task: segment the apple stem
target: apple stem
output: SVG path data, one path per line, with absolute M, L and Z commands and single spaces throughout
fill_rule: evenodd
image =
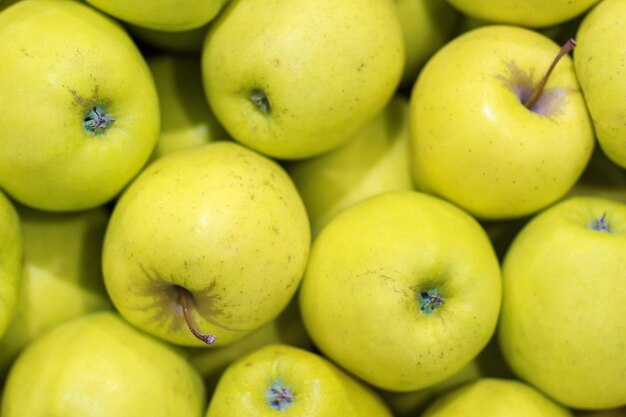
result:
M 209 345 L 215 342 L 216 336 L 214 335 L 201 333 L 194 325 L 191 318 L 190 305 L 191 300 L 192 296 L 187 290 L 181 288 L 179 292 L 180 296 L 180 301 L 182 306 L 184 318 L 187 325 L 192 334 L 197 338 L 202 341 Z
M 532 94 L 524 104 L 527 109 L 532 110 L 532 109 L 540 97 L 546 84 L 548 79 L 561 58 L 572 50 L 576 44 L 574 39 L 570 38 L 561 48 L 557 55 L 551 64 L 549 68 L 540 81 L 534 89 Z
M 105 113 L 104 109 L 100 106 L 92 106 L 88 111 L 83 120 L 83 125 L 86 130 L 95 135 L 101 133 L 115 121 L 115 120 Z

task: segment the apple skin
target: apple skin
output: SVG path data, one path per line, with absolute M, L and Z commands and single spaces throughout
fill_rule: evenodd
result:
M 453 6 L 465 14 L 491 22 L 510 24 L 528 27 L 544 27 L 558 24 L 571 19 L 583 13 L 600 0 L 552 0 L 548 2 L 537 0 L 446 0 Z
M 343 0 L 339 3 L 334 0 L 233 0 L 211 26 L 203 47 L 202 64 L 205 92 L 217 118 L 234 139 L 266 155 L 281 159 L 301 159 L 321 154 L 347 142 L 387 104 L 399 84 L 404 64 L 404 43 L 396 8 L 391 0 Z
M 28 206 L 48 211 L 75 211 L 99 206 L 116 196 L 142 167 L 151 153 L 159 133 L 159 113 L 157 96 L 149 70 L 140 52 L 121 26 L 83 3 L 74 1 L 22 0 L 0 13 L 0 63 L 0 90 L 3 98 L 0 102 L 0 185 L 11 197 Z M 92 106 L 101 106 L 115 121 L 97 134 L 88 131 L 82 123 Z
M 533 89 L 529 81 L 524 81 L 524 74 L 532 74 L 532 86 L 537 82 L 559 51 L 559 46 L 546 37 L 530 30 L 509 26 L 486 26 L 465 33 L 444 46 L 431 58 L 420 74 L 411 96 L 411 148 L 414 179 L 419 189 L 444 197 L 482 219 L 510 219 L 531 214 L 555 202 L 572 187 L 585 168 L 594 148 L 593 128 L 581 93 L 578 86 L 571 59 L 567 55 L 557 64 L 533 112 L 522 105 L 516 89 Z
M 553 401 L 536 389 L 522 382 L 511 379 L 482 378 L 476 381 L 471 382 L 439 397 L 425 412 L 421 417 L 455 417 L 459 416 L 470 417 L 572 417 L 572 413 L 564 407 Z
M 568 198 L 535 216 L 521 231 L 514 240 L 503 262 L 503 302 L 498 334 L 503 354 L 515 374 L 566 406 L 584 409 L 606 409 L 626 405 L 626 336 L 623 319 L 626 315 L 626 257 L 626 204 L 601 198 L 579 196 Z M 604 215 L 610 229 L 609 233 L 595 230 L 590 226 Z
M 0 341 L 0 375 L 4 375 L 15 358 L 23 348 L 39 336 L 54 327 L 73 318 L 95 311 L 112 308 L 102 280 L 101 265 L 102 242 L 109 217 L 109 211 L 102 206 L 90 210 L 71 213 L 55 213 L 38 211 L 17 204 L 16 208 L 22 225 L 23 256 L 22 277 L 15 314 L 6 332 Z
M 23 240 L 22 238 L 21 222 L 14 206 L 12 202 L 0 191 L 0 301 L 0 339 L 5 334 L 15 313 L 18 296 L 18 289 L 21 284 L 22 276 Z
M 287 170 L 299 191 L 308 213 L 313 235 L 317 234 L 329 220 L 342 210 L 368 197 L 382 192 L 414 189 L 410 168 L 408 118 L 408 100 L 397 95 L 388 105 L 351 140 L 338 148 L 316 157 L 287 163 Z
M 174 4 L 168 0 L 85 0 L 90 5 L 122 21 L 150 29 L 173 32 L 191 30 L 202 26 L 214 19 L 229 0 L 179 0 Z
M 295 187 L 285 171 L 274 161 L 233 142 L 222 141 L 180 151 L 161 158 L 149 165 L 126 190 L 117 202 L 106 232 L 103 250 L 103 271 L 106 288 L 115 306 L 126 319 L 149 333 L 176 344 L 192 346 L 206 346 L 192 335 L 186 326 L 181 305 L 181 288 L 192 295 L 192 320 L 199 331 L 218 336 L 213 346 L 223 346 L 248 334 L 275 319 L 291 300 L 304 273 L 310 246 L 310 228 L 304 207 Z
M 279 415 L 287 417 L 326 417 L 330 416 L 353 417 L 392 417 L 391 412 L 377 394 L 369 387 L 344 372 L 325 358 L 312 352 L 283 344 L 274 344 L 259 349 L 239 359 L 230 366 L 223 375 L 212 397 L 205 417 L 243 417 L 248 416 L 267 417 Z M 293 392 L 293 402 L 278 410 L 269 404 L 266 394 L 275 382 Z
M 153 76 L 160 104 L 161 132 L 151 157 L 151 161 L 170 153 L 191 147 L 203 145 L 218 140 L 226 140 L 230 138 L 216 119 L 206 100 L 202 87 L 202 79 L 199 59 L 195 57 L 169 54 L 159 54 L 147 58 L 147 63 Z
M 623 22 L 626 11 L 626 0 L 603 0 L 585 16 L 577 32 L 578 47 L 574 51 L 574 62 L 577 74 L 593 123 L 600 147 L 611 160 L 626 169 L 626 99 L 626 51 L 623 42 L 626 37 L 626 27 Z
M 1 414 L 5 417 L 48 416 L 81 417 L 135 417 L 139 416 L 168 417 L 174 416 L 201 417 L 205 406 L 205 391 L 200 377 L 195 370 L 185 359 L 183 354 L 171 346 L 139 331 L 113 312 L 99 312 L 83 316 L 62 324 L 38 338 L 23 351 L 11 369 L 3 391 Z
M 316 237 L 300 292 L 300 304 L 305 328 L 320 351 L 345 369 L 373 386 L 390 391 L 407 392 L 431 386 L 453 375 L 475 358 L 493 335 L 498 317 L 501 296 L 500 267 L 487 235 L 474 218 L 447 201 L 415 191 L 399 191 L 379 194 L 348 208 L 334 217 Z M 428 315 L 421 310 L 420 294 L 431 290 L 438 290 L 445 301 L 438 309 Z

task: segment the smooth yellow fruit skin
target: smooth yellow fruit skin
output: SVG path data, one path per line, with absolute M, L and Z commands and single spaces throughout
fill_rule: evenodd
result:
M 611 160 L 626 169 L 626 99 L 626 49 L 623 44 L 626 39 L 626 0 L 604 0 L 587 14 L 579 27 L 576 37 L 578 44 L 574 51 L 574 62 L 577 74 L 593 123 L 600 147 Z
M 72 211 L 95 207 L 113 198 L 143 166 L 152 151 L 159 132 L 159 114 L 157 97 L 150 73 L 140 52 L 121 26 L 83 3 L 66 0 L 23 0 L 0 13 L 0 92 L 0 187 L 23 204 L 43 210 Z M 102 134 L 94 135 L 84 128 L 83 121 L 87 110 L 97 103 L 103 104 L 108 114 L 116 120 Z
M 6 332 L 0 341 L 0 373 L 4 375 L 21 349 L 39 336 L 59 324 L 74 318 L 94 311 L 112 308 L 102 280 L 101 265 L 102 242 L 109 215 L 107 209 L 100 207 L 86 211 L 71 213 L 54 213 L 37 211 L 23 206 L 16 206 L 22 225 L 24 258 L 22 268 L 23 272 L 15 314 Z
M 411 391 L 428 387 L 451 376 L 470 362 L 485 346 L 495 330 L 501 298 L 500 267 L 487 236 L 480 226 L 471 216 L 444 200 L 414 191 L 399 191 L 377 195 L 348 208 L 328 223 L 315 239 L 306 273 L 301 286 L 300 303 L 304 324 L 316 346 L 326 355 L 346 370 L 374 386 L 391 391 Z M 420 312 L 419 294 L 433 287 L 438 288 L 445 303 L 431 315 Z
M 379 112 L 391 98 L 400 80 L 404 63 L 404 43 L 395 5 L 391 0 L 255 0 L 234 0 L 212 25 L 203 47 L 202 62 L 205 90 L 210 104 L 218 119 L 234 139 L 264 154 L 281 159 L 299 159 L 321 154 L 346 142 Z M 270 105 L 270 112 L 262 112 L 249 97 L 254 89 L 264 90 Z
M 207 412 L 205 417 L 246 417 L 250 416 L 269 417 L 279 415 L 287 417 L 327 417 L 331 416 L 352 417 L 393 417 L 382 400 L 366 385 L 352 377 L 323 357 L 309 351 L 281 344 L 267 346 L 241 358 L 230 366 L 223 375 L 211 399 Z M 266 397 L 266 392 L 276 380 L 291 388 L 294 396 L 293 402 L 282 410 L 278 411 L 270 406 Z
M 458 388 L 438 398 L 427 410 L 422 417 L 456 417 L 460 416 L 471 417 L 572 417 L 572 413 L 564 407 L 553 401 L 531 386 L 516 380 L 510 379 L 483 378 Z
M 98 312 L 66 322 L 40 337 L 26 348 L 16 361 L 9 374 L 2 399 L 1 414 L 5 417 L 134 417 L 141 416 L 164 417 L 201 417 L 206 403 L 204 387 L 198 374 L 187 362 L 182 354 L 166 344 L 135 329 L 114 312 Z
M 537 83 L 558 52 L 560 47 L 548 38 L 530 30 L 508 26 L 486 26 L 463 34 L 441 48 L 424 67 L 412 92 L 410 125 L 413 174 L 418 188 L 441 196 L 457 204 L 481 219 L 505 219 L 525 216 L 544 208 L 563 196 L 574 184 L 586 166 L 594 147 L 593 128 L 576 79 L 571 59 L 566 56 L 559 62 L 547 83 L 544 95 L 560 95 L 559 103 L 549 116 L 538 114 L 524 107 L 509 83 L 522 72 L 532 75 L 533 85 Z
M 206 100 L 202 87 L 202 79 L 199 59 L 195 57 L 169 54 L 162 54 L 148 58 L 147 62 L 153 76 L 159 98 L 161 121 L 161 133 L 150 159 L 152 160 L 176 151 L 206 144 L 218 140 L 225 140 L 230 138 L 216 119 Z
M 18 295 L 18 289 L 22 280 L 22 267 L 23 245 L 21 226 L 21 222 L 15 209 L 12 202 L 0 191 L 0 338 L 4 335 L 13 317 L 14 317 Z
M 84 0 L 89 4 L 118 19 L 142 27 L 158 30 L 174 32 L 190 30 L 204 25 L 214 19 L 229 0 L 177 0 L 175 3 L 169 0 Z
M 535 216 L 517 236 L 506 255 L 503 265 L 503 301 L 499 332 L 499 337 L 503 355 L 516 374 L 566 406 L 585 409 L 605 409 L 626 405 L 626 333 L 624 327 L 626 304 L 626 205 L 612 200 L 583 196 L 570 198 Z M 594 230 L 588 226 L 605 214 L 611 229 L 611 234 Z
M 409 190 L 413 189 L 409 155 L 408 100 L 397 95 L 380 113 L 346 144 L 317 157 L 292 162 L 288 167 L 288 171 L 296 186 L 307 209 L 314 236 L 338 213 L 348 207 L 370 196 L 388 191 Z
M 448 2 L 465 14 L 481 19 L 493 22 L 511 24 L 529 27 L 542 27 L 554 25 L 567 21 L 581 14 L 600 0 L 552 0 L 548 1 L 536 0 L 448 0 Z
M 223 141 L 177 152 L 159 159 L 146 168 L 118 200 L 107 229 L 103 252 L 103 269 L 106 288 L 114 304 L 124 317 L 144 330 L 177 344 L 196 346 L 206 346 L 191 334 L 185 323 L 175 285 L 182 286 L 191 292 L 194 298 L 193 320 L 200 331 L 218 336 L 214 347 L 225 345 L 248 334 L 275 319 L 291 300 L 302 278 L 309 254 L 310 232 L 306 212 L 295 187 L 285 171 L 273 161 L 236 143 Z

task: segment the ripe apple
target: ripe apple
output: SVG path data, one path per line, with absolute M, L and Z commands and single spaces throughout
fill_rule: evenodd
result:
M 579 27 L 577 34 L 580 47 L 575 50 L 574 59 L 576 71 L 593 123 L 600 147 L 614 163 L 626 169 L 626 99 L 626 50 L 621 43 L 626 37 L 626 26 L 623 19 L 626 14 L 626 0 L 603 0 L 587 14 Z
M 221 378 L 211 400 L 205 417 L 240 416 L 270 416 L 279 415 L 287 417 L 326 417 L 330 416 L 353 417 L 393 417 L 384 403 L 375 392 L 322 357 L 309 351 L 286 345 L 276 344 L 261 348 L 239 359 L 229 367 Z
M 330 150 L 349 140 L 387 104 L 399 83 L 404 63 L 404 46 L 400 23 L 395 6 L 391 0 L 300 0 L 233 0 L 211 26 L 203 48 L 202 64 L 205 92 L 218 119 L 234 139 L 266 155 L 284 159 L 298 159 L 314 156 Z
M 21 221 L 23 238 L 23 272 L 15 314 L 6 332 L 0 341 L 0 374 L 4 375 L 19 352 L 29 343 L 45 332 L 61 323 L 93 311 L 112 308 L 102 280 L 101 265 L 102 240 L 109 217 L 109 211 L 102 206 L 90 210 L 72 213 L 58 213 L 42 212 L 18 205 L 17 210 Z
M 84 0 L 94 7 L 120 20 L 139 26 L 151 29 L 174 32 L 194 29 L 204 25 L 213 20 L 229 0 L 178 0 L 174 3 L 168 0 Z
M 492 22 L 511 24 L 529 27 L 542 27 L 554 25 L 567 21 L 583 13 L 600 0 L 551 0 L 547 2 L 538 0 L 447 0 L 451 4 L 465 14 Z
M 22 278 L 22 267 L 23 245 L 21 227 L 21 222 L 15 209 L 11 201 L 0 191 L 0 301 L 0 338 L 4 335 L 15 313 L 18 291 Z
M 316 237 L 300 293 L 300 304 L 305 328 L 320 351 L 345 369 L 373 386 L 392 391 L 410 391 L 428 387 L 453 375 L 474 359 L 485 346 L 494 332 L 500 307 L 500 267 L 487 235 L 474 218 L 445 200 L 414 191 L 400 191 L 379 194 L 350 207 L 333 218 Z
M 569 43 L 561 49 L 550 39 L 531 30 L 509 26 L 485 26 L 463 34 L 441 48 L 422 70 L 411 95 L 411 143 L 414 178 L 419 188 L 443 197 L 459 205 L 481 219 L 505 219 L 525 216 L 542 209 L 562 197 L 574 184 L 586 166 L 594 147 L 593 130 L 582 95 L 579 90 L 571 59 L 563 53 L 574 44 Z M 563 58 L 542 78 L 548 82 L 543 86 L 538 76 L 556 56 Z
M 161 126 L 161 132 L 151 157 L 152 161 L 169 153 L 195 146 L 206 144 L 213 141 L 228 139 L 228 135 L 216 119 L 209 107 L 202 89 L 202 79 L 199 59 L 195 57 L 169 54 L 169 55 L 160 54 L 148 57 L 147 62 L 153 76 L 160 104 Z
M 538 390 L 522 382 L 511 379 L 483 378 L 455 389 L 439 397 L 424 413 L 422 417 L 455 417 L 459 416 L 470 417 L 572 417 L 571 412 L 562 406 L 548 398 Z
M 582 196 L 567 199 L 538 214 L 521 231 L 511 245 L 503 264 L 503 300 L 499 331 L 499 337 L 505 359 L 516 374 L 566 406 L 585 409 L 604 409 L 626 405 L 626 333 L 623 328 L 626 310 L 626 205 L 612 200 Z
M 26 205 L 44 210 L 71 211 L 95 207 L 113 198 L 143 166 L 152 151 L 159 132 L 158 100 L 151 75 L 140 52 L 121 26 L 83 3 L 70 1 L 22 0 L 0 13 L 0 89 L 0 185 L 9 195 Z
M 113 312 L 98 312 L 74 319 L 60 325 L 38 338 L 23 351 L 11 369 L 4 388 L 1 409 L 2 417 L 60 416 L 69 417 L 100 417 L 104 416 L 127 417 L 147 416 L 156 417 L 202 417 L 205 404 L 205 391 L 201 379 L 195 370 L 185 359 L 183 354 L 170 346 L 136 329 Z
M 173 153 L 157 160 L 147 167 L 126 190 L 117 202 L 106 232 L 103 251 L 103 271 L 106 288 L 115 306 L 126 319 L 147 332 L 176 344 L 199 346 L 216 341 L 215 346 L 225 345 L 248 334 L 275 319 L 292 298 L 301 280 L 309 254 L 310 231 L 305 209 L 294 185 L 284 170 L 274 161 L 233 142 L 222 141 Z
M 381 192 L 413 189 L 413 185 L 409 163 L 408 100 L 397 95 L 381 112 L 347 143 L 322 155 L 308 159 L 295 161 L 287 165 L 287 169 L 301 196 L 306 207 L 314 236 L 318 233 L 329 220 L 342 210 L 359 201 Z

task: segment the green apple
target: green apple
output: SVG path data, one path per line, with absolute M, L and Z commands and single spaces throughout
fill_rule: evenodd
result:
M 234 139 L 262 153 L 276 158 L 295 159 L 310 157 L 330 150 L 349 140 L 387 104 L 398 86 L 404 65 L 404 43 L 397 11 L 392 0 L 300 0 L 233 0 L 209 30 L 202 52 L 202 64 L 205 92 L 218 119 Z
M 293 297 L 306 267 L 310 244 L 310 228 L 305 209 L 294 185 L 284 170 L 274 161 L 233 142 L 222 141 L 180 151 L 160 158 L 147 167 L 126 190 L 117 202 L 106 232 L 103 251 L 103 271 L 106 288 L 115 306 L 127 320 L 146 331 L 176 344 L 199 346 L 216 341 L 213 346 L 223 346 L 250 333 L 275 319 Z
M 492 22 L 511 24 L 529 27 L 542 27 L 554 25 L 567 21 L 583 13 L 600 0 L 551 0 L 547 2 L 539 0 L 446 0 L 465 14 Z
M 580 196 L 567 199 L 538 214 L 526 225 L 513 242 L 503 262 L 503 303 L 498 335 L 504 356 L 516 374 L 566 406 L 585 409 L 604 409 L 626 405 L 626 333 L 623 328 L 626 315 L 626 256 L 626 204 L 606 199 Z
M 20 286 L 15 315 L 0 343 L 0 374 L 4 374 L 22 348 L 40 335 L 59 324 L 73 318 L 93 311 L 112 308 L 103 284 L 101 270 L 101 256 L 102 242 L 109 215 L 108 210 L 102 207 L 76 213 L 59 213 L 41 212 L 21 206 L 16 206 L 22 224 L 24 260 L 22 281 Z
M 594 145 L 593 129 L 582 95 L 579 90 L 571 59 L 564 52 L 574 44 L 569 43 L 561 49 L 550 39 L 531 30 L 509 26 L 485 26 L 463 34 L 441 48 L 424 67 L 412 92 L 410 125 L 413 174 L 419 188 L 450 200 L 481 219 L 506 219 L 529 215 L 555 202 L 571 188 L 583 171 L 592 153 Z M 548 80 L 544 87 L 538 76 L 554 61 L 555 56 L 563 58 L 541 80 Z
M 493 335 L 498 317 L 501 296 L 500 267 L 487 235 L 474 218 L 445 200 L 414 191 L 399 191 L 379 194 L 350 207 L 333 218 L 316 237 L 300 293 L 300 304 L 305 328 L 320 351 L 345 369 L 373 386 L 392 391 L 411 391 L 431 386 L 453 375 L 475 358 Z
M 98 312 L 74 319 L 60 325 L 38 338 L 23 351 L 11 369 L 4 388 L 1 412 L 3 417 L 61 416 L 68 417 L 135 417 L 140 416 L 163 417 L 201 417 L 204 411 L 205 401 L 205 391 L 200 377 L 192 366 L 185 360 L 184 355 L 166 344 L 139 331 L 113 312 Z
M 215 18 L 229 0 L 178 0 L 174 3 L 169 0 L 85 0 L 90 5 L 122 21 L 150 29 L 173 32 L 190 30 L 203 26 Z
M 577 39 L 580 46 L 575 50 L 574 59 L 576 71 L 593 123 L 598 140 L 602 149 L 611 160 L 622 167 L 626 168 L 626 99 L 626 50 L 622 44 L 626 36 L 626 26 L 623 19 L 626 14 L 626 0 L 602 0 L 583 20 L 577 33 Z
M 203 42 L 209 27 L 210 23 L 197 28 L 183 31 L 174 32 L 170 32 L 146 28 L 129 24 L 125 25 L 129 32 L 135 39 L 160 51 L 164 51 L 191 56 L 196 56 L 200 54 Z
M 398 95 L 381 112 L 347 143 L 338 148 L 316 157 L 292 162 L 286 167 L 300 193 L 308 213 L 313 233 L 317 234 L 328 221 L 342 210 L 368 197 L 385 191 L 408 190 L 413 188 L 409 162 L 408 101 Z
M 324 358 L 312 352 L 287 345 L 276 344 L 261 348 L 239 359 L 228 368 L 220 380 L 211 400 L 205 417 L 241 417 L 248 416 L 267 417 L 279 415 L 287 417 L 326 417 L 330 416 L 353 417 L 392 417 L 391 413 L 377 394 L 363 383 L 353 378 Z
M 189 56 L 171 55 L 153 55 L 146 60 L 153 76 L 159 98 L 161 119 L 161 133 L 151 156 L 153 160 L 169 153 L 195 146 L 206 144 L 213 141 L 228 139 L 227 134 L 216 119 L 209 107 L 202 89 L 202 79 L 199 58 Z
M 0 339 L 4 335 L 15 313 L 19 287 L 22 279 L 22 267 L 23 245 L 21 226 L 21 222 L 15 209 L 12 202 L 0 191 Z
M 159 132 L 158 100 L 150 73 L 140 52 L 121 26 L 81 2 L 71 1 L 23 0 L 0 13 L 0 92 L 0 186 L 12 197 L 28 206 L 51 211 L 79 210 L 98 206 L 113 198 L 140 170 L 152 151 Z
M 483 378 L 458 388 L 438 398 L 427 410 L 422 417 L 455 417 L 459 416 L 470 417 L 571 417 L 572 413 L 562 406 L 548 398 L 544 394 L 532 387 L 522 382 L 510 379 Z
M 403 86 L 412 86 L 420 70 L 427 60 L 445 43 L 452 37 L 460 16 L 458 12 L 445 1 L 441 0 L 395 0 L 400 20 L 405 47 L 405 65 L 402 80 Z

